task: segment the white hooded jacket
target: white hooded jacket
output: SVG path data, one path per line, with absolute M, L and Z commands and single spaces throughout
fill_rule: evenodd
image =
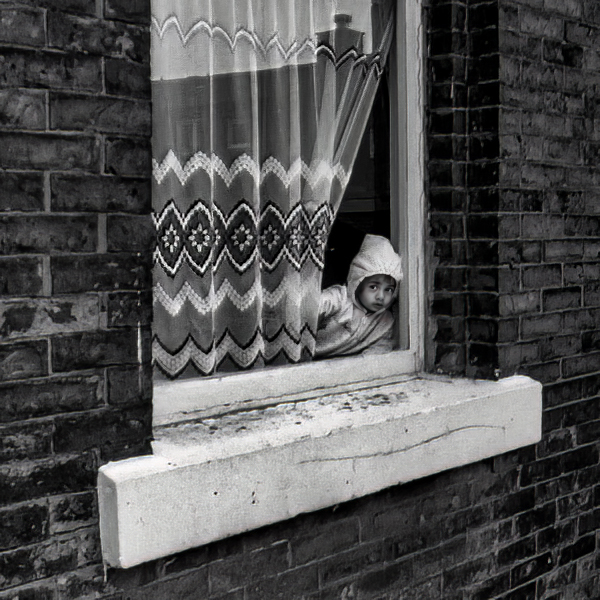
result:
M 356 291 L 361 282 L 367 277 L 379 274 L 390 275 L 396 282 L 395 296 L 397 296 L 399 283 L 403 277 L 400 255 L 395 252 L 390 242 L 384 237 L 368 234 L 365 238 L 358 253 L 350 265 L 346 286 L 336 285 L 323 290 L 321 295 L 315 357 L 328 357 L 355 354 L 367 351 L 374 352 L 384 352 L 393 349 L 393 328 L 394 318 L 390 309 L 383 309 L 374 313 L 368 313 L 356 298 Z

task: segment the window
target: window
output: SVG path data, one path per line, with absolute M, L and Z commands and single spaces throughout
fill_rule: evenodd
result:
M 153 349 L 160 369 L 155 381 L 155 424 L 162 424 L 232 409 L 279 402 L 286 398 L 313 397 L 326 389 L 370 384 L 420 370 L 422 358 L 422 269 L 423 189 L 420 61 L 421 43 L 416 29 L 408 28 L 404 2 L 397 7 L 395 21 L 384 18 L 393 3 L 388 0 L 348 0 L 344 2 L 317 2 L 311 17 L 320 46 L 314 63 L 315 50 L 298 51 L 294 65 L 276 63 L 265 46 L 277 43 L 291 51 L 282 38 L 306 40 L 291 30 L 269 38 L 269 44 L 239 26 L 235 35 L 208 23 L 175 18 L 159 3 L 154 27 L 161 41 L 153 49 L 155 147 L 155 179 L 155 191 L 159 197 L 155 219 L 159 233 L 155 309 L 156 334 Z M 399 293 L 398 336 L 400 350 L 384 356 L 328 360 L 327 368 L 308 362 L 320 287 L 320 271 L 325 268 L 324 283 L 333 282 L 331 240 L 328 253 L 313 243 L 320 231 L 327 231 L 336 211 L 339 223 L 354 225 L 366 216 L 365 208 L 371 209 L 369 231 L 389 235 L 403 257 L 405 277 Z M 169 46 L 191 48 L 209 34 L 216 41 L 211 78 L 202 72 L 190 75 L 188 63 Z M 365 158 L 373 165 L 390 164 L 388 179 L 375 196 L 366 188 L 360 161 Z M 374 113 L 368 109 L 387 44 L 392 45 Z M 342 186 L 358 149 L 359 164 L 339 210 Z M 210 213 L 203 199 L 224 190 L 229 196 Z M 319 132 L 329 113 L 346 126 Z M 389 150 L 379 157 L 382 128 L 388 128 Z M 253 168 L 260 179 L 260 201 L 252 203 L 257 184 L 248 173 Z M 220 271 L 207 283 L 211 251 Z M 268 368 L 228 374 L 214 371 L 263 366 Z M 236 100 L 236 94 L 253 99 L 244 110 Z M 247 54 L 260 62 L 248 76 Z M 285 299 L 304 289 L 300 303 Z M 367 118 L 369 122 L 361 148 L 359 135 Z M 296 158 L 307 173 L 293 173 Z M 294 27 L 301 29 L 305 24 L 297 13 Z M 233 17 L 224 8 L 220 18 L 227 22 Z M 348 100 L 349 91 L 368 100 Z M 327 96 L 326 84 L 335 88 L 334 98 Z M 251 53 L 240 47 L 244 43 L 255 45 Z M 219 54 L 218 44 L 227 45 L 226 52 Z M 211 123 L 210 133 L 198 123 Z M 263 14 L 265 31 L 272 26 Z M 284 229 L 289 242 L 283 248 Z M 262 162 L 248 159 L 260 155 Z M 314 241 L 303 245 L 303 237 Z
M 523 376 L 496 382 L 439 379 L 417 375 L 423 363 L 424 284 L 423 113 L 421 3 L 399 1 L 395 50 L 390 57 L 390 198 L 390 232 L 405 260 L 405 276 L 400 291 L 399 350 L 382 355 L 369 355 L 250 370 L 240 373 L 157 381 L 154 389 L 155 454 L 104 465 L 99 474 L 100 525 L 104 559 L 110 566 L 127 567 L 374 492 L 384 488 L 498 454 L 538 441 L 541 435 L 541 385 Z M 201 269 L 206 255 L 200 207 L 183 217 L 169 208 L 159 225 L 173 250 L 187 226 L 186 248 Z M 249 121 L 234 113 L 220 138 L 222 153 L 242 151 Z M 242 260 L 249 236 L 258 233 L 249 224 L 245 207 L 229 220 L 233 243 L 245 248 L 229 251 Z M 163 14 L 154 27 L 185 37 L 192 29 L 172 20 L 167 9 L 175 0 L 154 0 Z M 197 166 L 194 162 L 186 169 L 168 153 L 168 143 L 163 149 L 168 162 L 156 165 L 159 180 L 168 168 L 180 179 L 186 179 Z M 181 135 L 190 145 L 208 132 L 196 128 L 194 118 L 182 126 Z M 195 92 L 177 98 L 186 111 L 203 110 L 206 104 L 197 104 Z M 170 258 L 164 253 L 165 269 L 174 269 L 182 254 L 181 248 Z M 192 185 L 191 206 L 201 189 Z M 269 9 L 277 0 L 263 0 L 265 11 Z M 279 215 L 273 215 L 270 242 Z M 220 114 L 230 115 L 230 107 L 219 107 Z M 200 95 L 205 81 L 195 79 Z M 232 6 L 215 0 L 214 7 Z M 245 269 L 232 269 L 242 278 Z M 172 179 L 173 190 L 181 184 Z M 297 225 L 293 214 L 289 226 Z

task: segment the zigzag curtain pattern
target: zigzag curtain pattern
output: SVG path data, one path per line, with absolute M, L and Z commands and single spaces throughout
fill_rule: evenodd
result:
M 157 240 L 155 252 L 153 361 L 160 375 L 171 379 L 272 364 L 293 363 L 311 359 L 314 348 L 325 244 L 350 174 L 393 35 L 393 0 L 152 0 L 153 200 Z

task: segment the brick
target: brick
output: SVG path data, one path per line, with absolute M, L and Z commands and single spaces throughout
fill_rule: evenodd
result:
M 498 316 L 499 311 L 498 304 L 498 295 L 493 293 L 484 293 L 478 294 L 469 294 L 469 312 L 473 315 L 480 315 L 490 317 Z M 506 329 L 507 321 L 503 321 L 498 324 L 498 331 L 502 328 Z
M 68 493 L 94 489 L 96 484 L 98 464 L 96 458 L 92 453 L 75 456 L 57 456 L 41 460 L 14 462 L 0 466 L 0 504 L 4 505 L 19 502 L 31 500 L 52 494 Z
M 33 87 L 98 92 L 102 92 L 101 64 L 99 58 L 81 55 L 45 52 L 16 49 L 0 49 L 0 63 L 3 67 L 0 71 L 0 87 L 6 88 L 15 87 L 22 87 L 29 88 Z
M 553 289 L 555 290 L 548 289 L 542 292 L 543 306 L 544 311 L 551 311 L 572 308 L 576 308 L 581 306 L 582 292 L 581 287 L 572 287 L 568 288 Z
M 553 385 L 546 386 L 543 391 L 545 407 L 555 407 L 581 398 L 583 394 L 582 389 L 582 384 L 581 380 L 571 380 L 573 381 L 560 382 Z
M 563 362 L 563 373 L 565 377 L 572 377 L 600 371 L 600 352 L 594 352 L 586 355 L 570 358 L 566 358 Z
M 576 471 L 584 468 L 588 466 L 597 465 L 599 461 L 598 450 L 593 446 L 589 446 L 587 447 L 582 447 L 567 453 L 562 456 L 563 464 L 563 472 L 568 473 L 572 471 Z
M 522 272 L 523 286 L 526 289 L 539 289 L 549 287 L 560 287 L 562 280 L 562 275 L 561 266 L 557 264 L 553 265 L 546 265 L 525 267 Z
M 565 220 L 565 231 L 566 235 L 573 236 L 596 237 L 600 236 L 600 217 L 596 216 L 568 216 Z
M 88 295 L 65 297 L 58 299 L 41 299 L 21 300 L 0 302 L 0 335 L 7 339 L 38 336 L 89 330 L 98 328 L 100 324 L 100 304 L 97 296 Z
M 598 28 L 582 22 L 565 22 L 565 40 L 570 43 L 573 43 L 584 46 L 595 47 L 600 43 L 600 32 Z
M 498 576 L 492 577 L 486 581 L 476 585 L 472 592 L 468 593 L 471 600 L 487 600 L 492 597 L 495 597 L 509 589 L 510 585 L 510 578 L 508 573 L 505 573 Z
M 16 90 L 0 90 L 0 126 L 6 129 L 17 129 L 42 130 L 46 129 L 46 101 L 45 92 Z
M 520 540 L 503 548 L 498 551 L 498 565 L 501 567 L 508 565 L 533 556 L 536 552 L 536 547 L 535 538 L 532 536 Z
M 542 458 L 570 450 L 575 446 L 573 434 L 569 429 L 553 431 L 546 435 L 536 447 L 537 457 Z
M 107 220 L 107 245 L 108 251 L 115 252 L 120 252 L 124 251 L 133 252 L 151 252 L 155 243 L 156 231 L 150 216 L 109 216 Z
M 266 579 L 250 585 L 246 587 L 245 592 L 246 593 L 245 600 L 274 600 L 282 598 L 300 597 L 300 593 L 304 599 L 308 593 L 316 591 L 319 587 L 318 571 L 316 565 L 312 565 L 290 570 L 274 578 Z
M 546 459 L 540 460 L 528 465 L 524 465 L 521 472 L 520 479 L 521 486 L 526 487 L 535 483 L 539 483 L 559 476 L 562 472 L 563 463 L 560 457 L 553 456 Z M 527 490 L 532 494 L 534 490 Z
M 52 453 L 52 443 L 53 427 L 51 422 L 44 423 L 22 423 L 0 426 L 0 460 L 6 461 L 41 458 Z
M 430 235 L 433 237 L 464 237 L 464 234 L 462 230 L 462 220 L 461 216 L 455 217 L 451 214 L 442 214 L 432 214 L 430 218 Z
M 51 261 L 51 269 L 53 284 L 53 290 L 55 294 L 64 294 L 94 291 L 133 290 L 150 289 L 151 257 L 135 256 L 128 254 L 112 254 L 100 255 L 53 257 Z
M 379 542 L 362 544 L 357 547 L 338 554 L 319 563 L 319 577 L 321 585 L 328 585 L 334 582 L 342 580 L 351 575 L 373 567 L 373 566 L 382 564 L 384 560 L 383 553 L 383 545 Z
M 138 101 L 96 96 L 76 96 L 57 93 L 50 96 L 50 128 L 65 131 L 74 130 L 141 135 L 149 137 L 151 129 L 149 102 Z
M 572 518 L 574 515 L 593 509 L 594 494 L 592 488 L 588 488 L 558 499 L 557 504 L 557 520 L 562 520 Z
M 526 364 L 539 362 L 540 358 L 540 349 L 535 341 L 530 343 L 520 344 L 508 343 L 498 347 L 499 359 L 499 364 L 503 373 L 510 372 L 516 372 L 514 371 L 521 368 Z
M 104 580 L 104 570 L 102 565 L 95 565 L 81 569 L 60 575 L 57 581 L 57 587 L 60 600 L 87 598 L 101 598 L 108 600 L 107 595 L 102 593 L 106 591 L 106 586 Z M 117 598 L 111 594 L 112 600 L 117 600 Z
M 581 241 L 568 241 L 563 240 L 559 241 L 544 242 L 544 253 L 547 261 L 551 262 L 564 261 L 581 260 L 584 253 L 584 243 Z
M 521 373 L 529 376 L 544 384 L 550 383 L 555 381 L 560 377 L 561 373 L 560 362 L 558 361 L 548 361 L 544 363 L 532 364 L 523 365 Z
M 106 93 L 113 95 L 149 99 L 151 89 L 150 68 L 148 64 L 143 64 L 133 63 L 124 59 L 119 59 L 107 58 L 105 61 L 105 77 Z
M 95 250 L 97 243 L 97 225 L 95 217 L 89 216 L 64 216 L 39 215 L 35 216 L 0 216 L 0 254 L 13 254 L 69 252 L 89 252 Z
M 247 586 L 253 583 L 258 579 L 263 579 L 288 569 L 288 543 L 279 543 L 265 549 L 259 550 L 231 559 L 210 564 L 209 569 L 210 591 L 211 595 L 222 594 L 240 587 Z
M 137 454 L 149 453 L 150 449 L 148 441 L 151 437 L 151 418 L 150 411 L 143 407 L 129 411 L 119 410 L 103 410 L 75 416 L 67 415 L 56 418 L 53 439 L 53 444 L 55 451 L 64 453 L 75 452 L 81 452 L 93 449 L 98 449 L 103 460 L 113 460 Z
M 359 597 L 380 597 L 383 591 L 399 589 L 409 586 L 412 579 L 412 570 L 413 566 L 411 561 L 404 561 L 394 564 L 390 564 L 378 569 L 369 571 L 364 574 L 361 574 L 356 582 L 356 587 Z
M 45 46 L 45 36 L 44 15 L 41 10 L 37 10 L 25 8 L 19 8 L 3 7 L 0 11 L 0 43 L 7 44 L 14 44 L 32 46 Z
M 580 539 L 575 543 L 560 550 L 559 561 L 559 565 L 567 564 L 580 558 L 585 555 L 595 551 L 596 547 L 596 543 L 595 534 L 591 534 Z
M 38 257 L 34 258 L 20 257 L 0 257 L 0 296 L 37 296 L 43 294 L 42 267 L 42 260 Z
M 478 559 L 474 559 L 462 565 L 446 571 L 444 574 L 444 598 L 449 596 L 451 592 L 463 589 L 468 586 L 472 586 L 488 580 L 492 573 L 494 568 L 492 557 L 487 556 Z
M 552 554 L 549 552 L 519 565 L 511 569 L 511 583 L 515 587 L 531 580 L 539 577 L 553 568 L 553 563 Z
M 468 337 L 469 341 L 474 341 L 488 343 L 494 343 L 498 338 L 498 325 L 497 321 L 490 319 L 481 319 L 471 318 L 467 320 L 468 326 Z
M 127 327 L 136 326 L 140 324 L 149 325 L 152 319 L 152 298 L 149 292 L 138 293 L 130 292 L 108 294 L 108 301 L 107 314 L 109 327 Z
M 44 195 L 43 178 L 41 174 L 24 172 L 16 173 L 2 172 L 0 175 L 0 188 L 3 192 L 0 196 L 0 211 L 39 211 L 43 210 L 44 204 Z
M 581 514 L 578 519 L 578 526 L 577 530 L 579 535 L 581 536 L 587 533 L 593 532 L 600 528 L 600 509 L 595 509 L 595 510 L 585 514 Z
M 151 205 L 149 180 L 143 179 L 123 179 L 118 177 L 68 174 L 52 174 L 51 179 L 51 205 L 53 211 L 102 212 L 121 212 L 141 214 L 149 213 Z
M 151 172 L 151 152 L 149 140 L 118 138 L 108 138 L 106 144 L 106 173 L 111 174 L 130 177 L 149 177 Z
M 519 588 L 501 597 L 501 600 L 536 600 L 536 583 L 534 582 Z
M 134 328 L 129 330 L 87 332 L 71 334 L 55 338 L 52 345 L 52 363 L 54 372 L 60 372 L 90 368 L 96 368 L 100 366 L 137 364 L 137 332 Z
M 587 422 L 596 420 L 598 416 L 597 412 L 598 408 L 597 400 L 593 397 L 592 399 L 578 402 L 565 407 L 562 411 L 565 427 L 572 427 L 575 425 L 580 425 Z
M 16 133 L 0 133 L 0 161 L 6 168 L 25 169 L 80 169 L 97 170 L 99 163 L 99 147 L 97 141 L 91 137 L 78 136 Z
M 43 541 L 48 536 L 48 507 L 44 504 L 32 503 L 34 504 L 21 505 L 0 510 L 0 520 L 2 523 L 2 528 L 0 528 L 0 550 L 4 550 L 17 547 L 31 544 Z
M 131 21 L 146 25 L 150 23 L 150 8 L 148 4 L 145 0 L 107 0 L 105 7 L 105 15 L 109 18 Z
M 148 406 L 151 404 L 152 396 L 152 384 L 151 373 L 148 367 L 116 367 L 107 369 L 108 385 L 108 403 L 115 406 L 136 406 L 141 404 Z
M 173 556 L 171 561 L 166 564 L 162 560 L 147 562 L 137 566 L 126 569 L 108 569 L 106 573 L 106 580 L 111 589 L 128 590 L 145 585 L 158 579 L 163 573 L 169 575 L 170 573 L 170 565 L 186 561 L 181 561 L 182 556 L 187 556 L 191 553 L 195 554 L 201 553 L 206 557 L 206 551 L 202 552 L 202 549 L 196 549 L 191 551 L 186 551 Z M 197 567 L 198 563 L 191 563 L 188 567 Z M 174 569 L 173 572 L 177 573 L 179 569 Z
M 600 435 L 600 421 L 594 421 L 594 422 L 581 425 L 578 429 L 577 436 L 577 440 L 579 444 L 584 444 L 591 443 L 598 439 Z
M 588 330 L 595 329 L 596 320 L 598 316 L 598 309 L 593 309 L 589 310 L 575 310 L 563 312 L 563 330 L 565 333 L 572 332 L 582 332 Z
M 27 585 L 11 588 L 8 592 L 4 593 L 0 592 L 0 599 L 5 600 L 14 600 L 16 597 L 19 600 L 57 600 L 56 589 L 56 584 L 52 581 L 45 581 L 43 582 L 37 582 L 31 585 Z
M 542 413 L 542 428 L 543 434 L 547 434 L 551 432 L 559 429 L 563 426 L 562 419 L 562 410 L 558 409 L 556 410 L 547 410 Z M 527 372 L 527 369 L 524 370 Z
M 55 378 L 48 380 L 32 381 L 0 385 L 0 422 L 7 422 L 45 416 L 67 412 L 87 410 L 94 408 L 103 403 L 102 392 L 103 380 L 98 376 L 73 377 Z
M 149 62 L 149 33 L 147 29 L 119 22 L 73 16 L 53 12 L 48 14 L 48 32 L 49 46 L 63 49 L 71 52 L 96 54 L 117 58 L 126 58 L 138 62 Z
M 493 505 L 493 519 L 502 519 L 510 517 L 514 515 L 531 509 L 535 504 L 535 497 L 534 490 L 532 489 L 509 494 L 495 501 Z
M 509 316 L 522 314 L 539 312 L 541 308 L 540 294 L 538 290 L 526 293 L 505 295 L 500 296 L 499 304 L 500 316 Z
M 88 562 L 94 558 L 98 559 L 99 549 L 95 550 L 91 547 L 92 543 L 99 541 L 90 533 L 83 531 L 68 537 L 59 538 L 46 544 L 17 550 L 0 555 L 0 570 L 3 574 L 8 585 L 18 585 L 38 579 L 50 577 L 61 572 L 71 570 Z
M 565 567 L 558 568 L 538 580 L 538 592 L 547 595 L 544 597 L 549 597 L 548 594 L 553 590 L 564 590 L 571 583 L 575 582 L 576 576 L 576 565 L 572 564 Z
M 556 18 L 552 15 L 544 14 L 539 11 L 532 10 L 524 6 L 520 12 L 521 21 L 520 22 L 520 28 L 523 33 L 527 33 L 539 37 L 550 37 L 559 40 L 562 38 L 563 24 L 561 20 Z
M 208 597 L 208 584 L 207 569 L 202 569 L 191 572 L 186 576 L 151 583 L 128 592 L 126 597 L 132 600 L 144 600 L 148 598 L 159 600 L 169 600 L 173 598 L 184 598 L 197 596 L 204 597 Z
M 532 510 L 528 511 L 517 516 L 515 520 L 515 526 L 519 536 L 524 537 L 540 529 L 545 528 L 554 524 L 556 517 L 556 507 L 554 503 L 549 503 L 540 507 L 536 507 Z
M 47 362 L 48 349 L 47 342 L 43 341 L 32 341 L 30 342 L 17 342 L 10 344 L 0 344 L 0 382 L 5 381 L 14 380 L 46 375 L 48 367 Z
M 524 339 L 528 339 L 537 338 L 541 336 L 550 335 L 554 334 L 560 330 L 562 322 L 562 318 L 560 314 L 553 314 L 549 315 L 523 317 L 521 325 L 521 334 Z
M 49 500 L 49 529 L 54 534 L 77 530 L 91 525 L 97 523 L 98 515 L 96 496 L 94 492 L 83 492 L 83 493 L 54 497 Z
M 576 68 L 581 68 L 583 64 L 583 48 L 574 44 L 569 44 L 552 40 L 546 39 L 542 41 L 543 47 L 543 59 L 548 62 Z
M 538 552 L 543 552 L 549 550 L 553 550 L 558 546 L 563 545 L 567 542 L 574 539 L 576 534 L 575 522 L 574 520 L 570 520 L 546 529 L 540 531 L 537 535 Z
M 28 4 L 45 8 L 54 9 L 59 9 L 66 13 L 71 13 L 93 15 L 96 13 L 96 9 L 95 0 L 22 0 L 22 4 Z
M 564 232 L 564 222 L 562 216 L 550 215 L 526 215 L 522 215 L 522 224 L 521 222 L 522 236 L 525 238 L 541 238 L 545 239 L 562 237 Z

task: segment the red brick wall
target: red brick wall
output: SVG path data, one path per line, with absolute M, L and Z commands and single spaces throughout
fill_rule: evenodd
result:
M 149 433 L 149 318 L 151 310 L 149 271 L 149 153 L 148 2 L 98 2 L 54 0 L 43 3 L 13 2 L 0 9 L 0 162 L 3 193 L 0 197 L 0 455 L 4 460 L 0 470 L 0 597 L 34 600 L 89 598 L 111 599 L 346 600 L 591 600 L 600 596 L 600 496 L 598 383 L 600 371 L 599 229 L 597 87 L 600 82 L 600 7 L 590 0 L 428 0 L 425 12 L 427 36 L 429 249 L 432 257 L 430 368 L 447 373 L 491 377 L 523 371 L 544 381 L 544 438 L 540 444 L 128 570 L 108 569 L 106 580 L 100 563 L 94 475 L 103 461 L 146 452 Z
M 73 598 L 102 580 L 95 488 L 98 467 L 105 461 L 147 452 L 150 433 L 150 386 L 147 372 L 150 306 L 149 139 L 150 134 L 148 6 L 146 2 L 97 2 L 90 0 L 3 3 L 0 7 L 0 329 L 0 586 L 10 598 Z

